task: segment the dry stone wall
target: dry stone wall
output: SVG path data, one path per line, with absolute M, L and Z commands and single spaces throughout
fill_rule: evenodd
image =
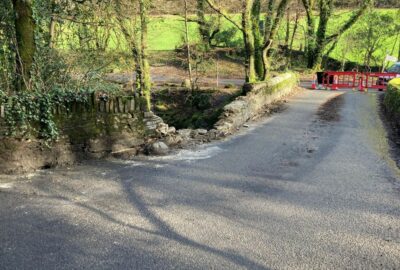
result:
M 298 82 L 297 76 L 293 73 L 287 73 L 273 78 L 267 82 L 263 82 L 252 84 L 248 84 L 244 86 L 245 96 L 241 96 L 231 103 L 224 107 L 224 109 L 219 121 L 215 124 L 215 129 L 225 135 L 231 134 L 236 130 L 244 125 L 248 121 L 255 118 L 264 113 L 264 108 L 269 105 L 287 96 L 291 93 Z
M 130 158 L 138 153 L 144 153 L 158 155 L 165 155 L 173 148 L 181 148 L 218 139 L 233 133 L 247 122 L 265 113 L 266 107 L 279 100 L 291 94 L 297 84 L 296 74 L 288 73 L 276 77 L 267 82 L 244 85 L 244 94 L 224 108 L 219 120 L 212 130 L 198 129 L 194 130 L 188 129 L 177 130 L 165 124 L 161 118 L 151 112 L 143 112 L 140 107 L 140 98 L 132 96 L 125 96 L 109 97 L 95 94 L 90 97 L 88 103 L 71 102 L 54 108 L 55 122 L 61 134 L 59 140 L 50 143 L 36 138 L 12 138 L 5 136 L 4 109 L 2 105 L 0 116 L 0 173 L 26 172 L 37 169 L 72 164 L 84 158 L 92 157 L 97 158 L 112 156 L 119 158 Z
M 140 108 L 138 100 L 135 96 L 120 96 L 110 97 L 99 94 L 93 94 L 88 98 L 89 102 L 71 102 L 53 108 L 54 120 L 59 131 L 60 135 L 58 140 L 50 142 L 44 141 L 34 136 L 6 136 L 7 128 L 5 122 L 4 108 L 1 104 L 0 127 L 0 173 L 26 172 L 37 169 L 72 164 L 85 158 L 100 158 L 108 156 L 113 156 L 121 158 L 128 158 L 134 156 L 143 147 L 146 130 L 143 120 L 143 113 Z
M 239 129 L 245 125 L 245 123 L 262 115 L 265 114 L 266 108 L 273 103 L 279 101 L 292 93 L 298 84 L 298 78 L 296 74 L 292 73 L 286 73 L 275 77 L 267 82 L 244 85 L 244 95 L 239 97 L 231 103 L 225 106 L 219 120 L 211 130 L 197 129 L 196 130 L 188 129 L 175 130 L 175 128 L 169 126 L 156 116 L 148 114 L 149 123 L 148 127 L 151 127 L 158 136 L 158 140 L 154 140 L 153 144 L 148 146 L 148 152 L 153 154 L 166 153 L 165 146 L 159 144 L 160 141 L 167 146 L 177 148 L 193 144 L 208 142 L 227 136 L 234 133 Z M 158 150 L 162 147 L 162 151 Z

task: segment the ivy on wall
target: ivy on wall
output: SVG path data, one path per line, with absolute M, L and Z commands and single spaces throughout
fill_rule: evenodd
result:
M 59 132 L 56 124 L 54 120 L 54 116 L 55 108 L 62 107 L 67 111 L 69 111 L 67 105 L 74 102 L 85 104 L 87 104 L 89 100 L 88 98 L 89 94 L 87 90 L 75 91 L 67 91 L 56 89 L 48 93 L 34 92 L 21 92 L 14 95 L 10 96 L 1 91 L 0 92 L 0 101 L 4 109 L 5 121 L 7 128 L 7 133 L 6 135 L 14 137 L 28 137 L 33 136 L 48 140 L 53 140 L 58 138 Z
M 7 135 L 14 137 L 36 137 L 46 140 L 58 139 L 59 131 L 54 119 L 55 108 L 63 107 L 68 110 L 67 105 L 73 103 L 86 104 L 91 93 L 100 91 L 109 93 L 119 91 L 119 87 L 100 80 L 94 73 L 87 74 L 79 79 L 72 79 L 67 72 L 67 67 L 63 60 L 50 45 L 50 29 L 51 19 L 55 8 L 54 1 L 44 0 L 30 0 L 29 5 L 23 5 L 24 9 L 29 6 L 34 23 L 34 50 L 32 67 L 29 72 L 29 82 L 24 82 L 26 86 L 20 90 L 17 86 L 17 64 L 16 56 L 18 51 L 17 36 L 17 29 L 15 25 L 16 11 L 11 0 L 3 0 L 0 7 L 0 103 L 4 112 L 5 120 L 2 124 L 6 124 Z

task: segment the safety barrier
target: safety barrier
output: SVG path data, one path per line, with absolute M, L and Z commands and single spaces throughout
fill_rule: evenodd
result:
M 378 89 L 382 91 L 387 89 L 388 82 L 393 79 L 397 77 L 399 74 L 393 73 L 365 73 L 365 86 L 368 90 L 369 88 L 374 89 Z
M 356 87 L 358 82 L 357 81 L 358 73 L 356 72 L 339 72 L 329 71 L 324 73 L 323 84 L 324 88 L 329 88 L 333 90 L 336 90 L 340 88 L 354 88 Z
M 322 84 L 324 88 L 328 89 L 335 90 L 346 88 L 358 89 L 360 91 L 364 91 L 370 89 L 387 90 L 387 85 L 390 80 L 400 76 L 400 74 L 392 73 L 385 73 L 373 72 L 363 73 L 354 71 L 348 72 L 326 71 L 328 72 L 324 72 Z

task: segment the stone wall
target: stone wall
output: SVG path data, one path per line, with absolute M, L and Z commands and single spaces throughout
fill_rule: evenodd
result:
M 85 158 L 100 158 L 108 156 L 113 156 L 119 158 L 130 158 L 139 152 L 143 153 L 159 155 L 167 154 L 171 148 L 180 148 L 201 143 L 209 142 L 234 133 L 248 121 L 265 113 L 266 107 L 292 93 L 298 81 L 295 74 L 289 73 L 272 78 L 269 82 L 245 85 L 244 90 L 245 94 L 226 106 L 214 128 L 210 130 L 199 129 L 195 130 L 186 129 L 178 130 L 165 124 L 161 118 L 150 112 L 143 112 L 138 104 L 140 100 L 132 96 L 105 97 L 101 95 L 92 95 L 87 103 L 83 104 L 74 102 L 53 108 L 55 116 L 55 120 L 61 135 L 58 141 L 49 143 L 35 138 L 10 138 L 1 133 L 4 127 L 1 122 L 4 118 L 4 109 L 1 110 L 0 120 L 0 173 L 24 172 L 42 168 L 46 168 L 71 164 Z
M 146 130 L 143 119 L 143 113 L 134 96 L 126 96 L 106 97 L 102 95 L 92 94 L 87 103 L 75 102 L 53 107 L 56 122 L 60 135 L 58 140 L 53 142 L 47 142 L 39 139 L 34 136 L 19 136 L 11 138 L 4 135 L 7 129 L 4 120 L 4 112 L 0 116 L 0 173 L 26 172 L 42 168 L 46 168 L 71 164 L 86 158 L 100 158 L 108 156 L 127 158 L 134 156 L 143 147 Z
M 236 100 L 224 107 L 223 113 L 221 115 L 220 120 L 216 123 L 215 128 L 216 130 L 225 134 L 230 134 L 242 126 L 248 121 L 264 113 L 264 108 L 269 105 L 289 95 L 298 83 L 298 77 L 293 73 L 286 73 L 273 78 L 267 82 L 258 83 L 245 85 L 244 88 L 246 95 L 238 97 Z
M 260 116 L 265 114 L 266 111 L 271 104 L 279 101 L 293 92 L 298 83 L 298 79 L 296 75 L 292 73 L 287 73 L 275 77 L 266 82 L 244 85 L 244 96 L 241 96 L 231 103 L 225 106 L 219 120 L 211 130 L 199 129 L 194 130 L 190 129 L 185 129 L 177 130 L 173 127 L 170 127 L 162 121 L 159 117 L 149 114 L 147 124 L 148 128 L 153 130 L 156 135 L 147 145 L 147 149 L 150 154 L 164 154 L 168 153 L 169 147 L 176 148 L 181 148 L 187 146 L 204 143 L 219 139 L 234 133 L 239 129 L 247 122 Z

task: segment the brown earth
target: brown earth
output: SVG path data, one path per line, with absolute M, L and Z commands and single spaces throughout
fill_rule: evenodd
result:
M 30 139 L 20 139 L 4 138 L 0 140 L 0 172 L 8 174 L 15 173 L 23 173 L 33 171 L 39 169 L 43 169 L 71 165 L 77 162 L 82 158 L 72 148 L 71 144 L 67 140 L 62 139 L 47 146 L 43 141 Z
M 339 112 L 341 107 L 342 107 L 344 102 L 344 98 L 342 94 L 331 99 L 327 102 L 322 105 L 318 110 L 317 114 L 321 120 L 328 122 L 336 122 L 340 121 L 340 116 Z

